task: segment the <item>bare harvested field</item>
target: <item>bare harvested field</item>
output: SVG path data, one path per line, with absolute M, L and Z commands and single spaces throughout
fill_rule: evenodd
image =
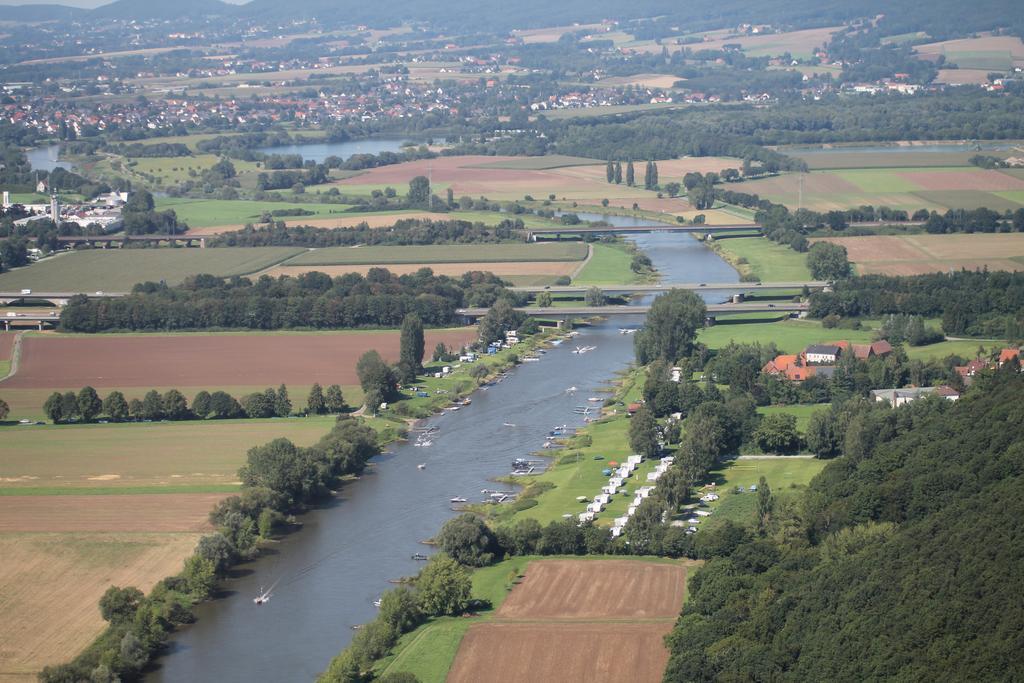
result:
M 937 235 L 877 236 L 825 238 L 829 241 L 846 247 L 849 258 L 862 274 L 875 273 L 894 275 L 913 275 L 962 269 L 974 270 L 986 267 L 991 270 L 1024 271 L 1024 235 L 1018 233 L 972 234 Z
M 451 217 L 446 214 L 442 214 L 427 212 L 402 212 L 400 213 L 380 213 L 369 215 L 339 216 L 330 218 L 285 217 L 283 220 L 290 225 L 301 225 L 322 228 L 354 227 L 365 222 L 370 228 L 392 227 L 398 220 L 419 219 L 445 220 Z M 188 235 L 212 235 L 244 229 L 245 224 L 228 224 L 216 226 L 193 228 L 188 231 Z
M 600 81 L 599 85 L 612 86 L 624 86 L 629 85 L 653 88 L 669 89 L 673 87 L 675 83 L 684 79 L 673 75 L 655 74 L 635 74 L 637 75 L 607 78 Z
M 35 682 L 37 672 L 47 665 L 64 661 L 85 647 L 105 627 L 96 604 L 109 585 L 135 586 L 147 593 L 158 580 L 177 572 L 198 541 L 198 533 L 1 533 L 0 538 L 0 648 L 0 681 Z
M 0 360 L 10 360 L 12 354 L 14 343 L 16 336 L 16 332 L 0 332 Z
M 579 24 L 571 26 L 553 27 L 519 30 L 512 31 L 513 35 L 522 39 L 524 43 L 528 44 L 550 42 L 557 42 L 562 35 L 566 33 L 574 33 L 580 31 L 602 29 L 602 24 Z
M 687 571 L 685 565 L 625 560 L 543 560 L 530 562 L 523 580 L 510 594 L 496 614 L 498 619 L 647 619 L 661 617 L 673 619 L 677 616 L 684 600 Z
M 1012 67 L 1024 65 L 1024 41 L 1015 36 L 989 36 L 958 39 L 915 46 L 914 50 L 921 58 L 935 61 L 940 55 L 945 56 L 947 63 L 955 64 L 962 70 L 969 69 L 991 71 L 1008 70 Z
M 308 385 L 315 383 L 356 384 L 355 363 L 366 350 L 377 349 L 387 360 L 398 360 L 399 331 L 359 331 L 305 334 L 297 333 L 271 333 L 93 336 L 30 336 L 23 340 L 20 366 L 17 374 L 2 383 L 1 388 L 82 387 L 185 386 Z M 427 330 L 426 344 L 431 350 L 439 341 L 456 348 L 476 339 L 475 327 L 445 330 Z
M 984 85 L 988 84 L 988 71 L 984 69 L 940 69 L 935 80 L 936 83 L 952 85 Z
M 337 181 L 343 192 L 347 186 L 356 191 L 385 186 L 402 187 L 415 176 L 431 174 L 434 186 L 451 188 L 456 196 L 486 197 L 492 199 L 521 199 L 527 194 L 543 196 L 554 193 L 558 198 L 577 199 L 598 199 L 609 196 L 630 196 L 641 197 L 649 194 L 641 188 L 630 188 L 623 185 L 610 188 L 606 182 L 603 167 L 573 167 L 550 169 L 501 168 L 495 165 L 512 164 L 518 157 L 460 156 L 417 161 L 372 169 L 358 176 Z M 582 168 L 600 169 L 581 176 L 577 171 Z
M 354 265 L 316 266 L 281 266 L 270 269 L 264 273 L 274 278 L 283 275 L 296 276 L 306 272 L 316 271 L 325 273 L 333 277 L 353 272 L 365 275 L 372 268 L 384 268 L 397 275 L 412 274 L 423 268 L 430 268 L 436 275 L 460 276 L 469 271 L 481 271 L 490 272 L 500 277 L 526 275 L 571 275 L 579 266 L 580 262 L 546 262 L 517 262 L 497 263 L 491 262 L 469 263 L 441 263 Z
M 64 495 L 53 496 L 17 495 L 0 496 L 0 533 L 21 532 L 179 532 L 203 533 L 212 529 L 208 519 L 209 512 L 218 501 L 226 496 L 222 493 L 162 494 Z
M 448 683 L 474 683 L 491 680 L 528 681 L 540 683 L 602 681 L 660 682 L 669 656 L 662 639 L 672 628 L 671 620 L 653 623 L 613 624 L 568 623 L 554 624 L 482 623 L 472 626 L 463 638 L 454 663 L 447 677 Z

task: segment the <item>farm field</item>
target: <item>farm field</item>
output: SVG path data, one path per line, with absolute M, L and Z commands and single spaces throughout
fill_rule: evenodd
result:
M 1009 71 L 1012 67 L 1024 65 L 1024 41 L 1015 36 L 978 36 L 980 37 L 950 40 L 915 46 L 914 51 L 923 59 L 934 59 L 941 55 L 945 56 L 947 63 L 956 64 L 960 69 L 970 69 L 990 71 Z
M 829 404 L 796 404 L 792 405 L 780 405 L 762 406 L 757 409 L 761 415 L 782 414 L 787 414 L 795 416 L 797 420 L 797 428 L 801 433 L 805 433 L 811 416 L 815 412 L 829 408 Z
M 630 85 L 648 88 L 669 89 L 673 88 L 676 83 L 684 79 L 676 76 L 663 74 L 635 74 L 637 75 L 604 78 L 598 84 L 605 86 L 621 86 Z
M 179 219 L 185 222 L 192 228 L 199 228 L 229 224 L 258 223 L 262 213 L 280 210 L 300 209 L 311 212 L 316 216 L 286 216 L 277 218 L 288 222 L 300 221 L 307 218 L 321 217 L 333 214 L 342 214 L 349 205 L 339 204 L 297 203 L 237 200 L 206 200 L 161 198 L 156 201 L 156 210 L 173 209 Z
M 762 281 L 770 282 L 797 281 L 812 280 L 811 275 L 806 263 L 806 254 L 796 252 L 789 248 L 763 237 L 724 238 L 715 242 L 715 248 L 726 256 L 728 261 L 739 269 L 741 273 L 749 272 Z
M 851 208 L 863 205 L 887 206 L 912 212 L 922 208 L 942 212 L 950 208 L 974 208 L 985 206 L 998 210 L 1020 208 L 1024 205 L 997 193 L 1024 190 L 1024 181 L 1012 174 L 972 167 L 941 167 L 927 168 L 894 167 L 890 168 L 854 168 L 814 171 L 804 175 L 802 202 L 804 208 L 820 211 Z M 800 176 L 795 173 L 745 182 L 743 190 L 795 208 L 800 204 Z
M 10 497 L 49 497 L 55 494 L 175 493 L 223 493 L 237 489 L 237 470 L 244 462 L 248 448 L 285 436 L 301 447 L 312 445 L 329 431 L 334 422 L 334 415 L 290 419 L 214 420 L 170 422 L 9 427 L 3 429 L 4 456 L 0 463 L 0 503 Z M 3 513 L 0 525 L 14 521 Z
M 498 670 L 511 680 L 550 681 L 622 680 L 659 682 L 669 655 L 661 638 L 671 629 L 685 598 L 687 563 L 677 562 L 652 562 L 641 560 L 553 559 L 531 561 L 526 567 L 523 580 L 514 588 L 490 620 L 472 625 L 464 636 L 446 681 L 485 681 Z
M 881 273 L 891 275 L 913 275 L 962 269 L 982 269 L 1015 271 L 1024 270 L 1024 233 L 974 233 L 974 234 L 878 236 L 820 238 L 846 247 L 849 258 L 861 274 Z
M 287 266 L 310 265 L 456 263 L 544 261 L 581 261 L 587 256 L 587 245 L 580 242 L 550 242 L 525 244 L 486 244 L 402 246 L 369 246 L 356 248 L 342 247 L 331 247 L 306 251 L 282 264 Z
M 532 170 L 547 170 L 559 168 L 579 166 L 590 166 L 602 164 L 601 160 L 564 155 L 551 155 L 524 157 L 509 157 L 496 162 L 483 162 L 473 167 L 485 169 Z
M 321 228 L 355 227 L 363 223 L 372 228 L 389 227 L 394 225 L 398 220 L 411 219 L 425 219 L 444 220 L 453 214 L 441 214 L 422 211 L 403 210 L 392 212 L 352 213 L 345 212 L 335 214 L 331 217 L 306 217 L 296 216 L 279 218 L 288 225 L 300 225 Z M 241 230 L 245 227 L 245 223 L 230 223 L 199 227 L 190 227 L 188 235 L 211 235 Z
M 0 604 L 0 681 L 30 683 L 42 667 L 63 661 L 89 644 L 105 626 L 97 606 L 98 600 L 110 585 L 135 586 L 147 593 L 158 580 L 180 571 L 182 561 L 191 553 L 200 535 L 196 533 L 129 533 L 114 530 L 105 532 L 75 533 L 50 533 L 0 532 Z
M 47 389 L 91 385 L 98 388 L 169 386 L 196 387 L 276 386 L 281 383 L 291 386 L 308 386 L 314 383 L 351 385 L 359 383 L 355 370 L 356 361 L 366 350 L 377 349 L 388 362 L 398 359 L 399 331 L 392 330 L 309 333 L 257 333 L 82 335 L 32 335 L 24 337 L 19 371 L 0 385 L 0 391 L 6 392 L 10 389 Z M 476 339 L 475 327 L 426 331 L 426 347 L 432 349 L 439 341 L 456 348 Z
M 366 193 L 386 186 L 403 187 L 415 176 L 431 175 L 434 192 L 441 192 L 450 188 L 456 196 L 486 197 L 492 200 L 522 200 L 527 193 L 538 198 L 554 194 L 558 199 L 573 200 L 599 200 L 603 198 L 632 198 L 653 197 L 655 194 L 636 187 L 631 188 L 624 185 L 609 186 L 604 177 L 604 166 L 572 166 L 544 169 L 522 168 L 540 163 L 515 157 L 459 156 L 409 162 L 371 169 L 359 176 L 338 181 L 334 184 L 343 192 Z M 589 178 L 579 176 L 579 169 L 601 169 Z M 511 163 L 515 168 L 502 168 Z
M 0 274 L 0 290 L 9 291 L 29 288 L 39 291 L 130 291 L 135 284 L 146 281 L 165 281 L 169 284 L 178 284 L 188 276 L 205 273 L 223 277 L 246 275 L 262 270 L 302 252 L 302 249 L 285 247 L 231 248 L 202 249 L 194 248 L 132 249 L 97 249 L 63 253 L 26 267 Z
M 672 620 L 652 623 L 617 623 L 613 624 L 571 623 L 531 624 L 491 622 L 473 625 L 462 639 L 457 656 L 446 679 L 450 683 L 469 683 L 485 680 L 497 670 L 510 680 L 535 681 L 539 683 L 553 683 L 557 681 L 618 680 L 660 682 L 669 657 L 661 639 L 671 631 Z
M 832 150 L 820 150 L 780 149 L 786 154 L 805 161 L 811 170 L 865 169 L 875 168 L 925 168 L 936 167 L 941 168 L 962 167 L 968 170 L 972 168 L 968 160 L 980 152 L 974 151 L 925 151 L 917 151 L 914 146 L 897 146 L 887 150 L 859 151 L 855 148 L 840 148 Z M 1005 156 L 1003 152 L 984 152 L 996 156 Z
M 154 532 L 183 532 L 202 533 L 212 530 L 208 517 L 210 510 L 226 494 L 220 493 L 198 493 L 172 494 L 162 495 L 133 494 L 113 495 L 4 496 L 0 496 L 0 535 L 10 532 L 95 532 L 113 531 L 133 533 Z
M 532 562 L 528 567 L 525 578 L 512 592 L 495 614 L 496 618 L 541 620 L 554 619 L 574 619 L 581 620 L 675 618 L 685 597 L 686 567 L 678 563 L 652 563 L 627 560 L 594 560 L 583 562 L 572 560 L 544 560 Z

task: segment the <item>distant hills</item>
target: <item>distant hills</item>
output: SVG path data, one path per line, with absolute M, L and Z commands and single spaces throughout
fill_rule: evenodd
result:
M 109 4 L 101 6 L 88 12 L 89 18 L 104 19 L 137 20 L 141 21 L 171 19 L 183 17 L 196 18 L 206 16 L 226 16 L 238 12 L 242 7 L 225 3 L 220 0 L 172 0 L 168 1 L 140 0 L 116 0 Z

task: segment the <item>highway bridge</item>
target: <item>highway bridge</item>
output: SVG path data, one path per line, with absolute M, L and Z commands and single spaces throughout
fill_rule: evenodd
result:
M 527 241 L 535 241 L 538 235 L 591 235 L 663 232 L 692 233 L 706 234 L 712 232 L 760 232 L 762 226 L 755 223 L 747 224 L 711 225 L 686 225 L 682 224 L 646 225 L 601 226 L 578 225 L 574 226 L 536 227 L 526 229 Z
M 798 289 L 805 287 L 812 289 L 823 289 L 831 284 L 826 281 L 791 281 L 787 282 L 765 282 L 697 283 L 630 285 L 603 285 L 585 286 L 573 285 L 563 286 L 559 285 L 545 286 L 515 286 L 508 288 L 513 291 L 534 294 L 546 291 L 552 294 L 585 294 L 588 289 L 595 287 L 605 293 L 634 293 L 638 294 L 667 292 L 673 289 L 683 289 L 701 291 L 733 291 L 737 290 L 745 292 L 759 290 Z
M 60 321 L 60 314 L 56 312 L 51 313 L 19 313 L 15 316 L 6 315 L 0 319 L 3 323 L 3 329 L 8 331 L 15 328 L 32 327 L 42 330 L 48 327 L 56 327 Z
M 129 295 L 124 292 L 107 292 L 103 291 L 87 292 L 50 292 L 42 291 L 22 290 L 18 292 L 0 292 L 0 306 L 29 301 L 46 301 L 57 306 L 63 306 L 67 304 L 69 299 L 79 294 L 90 298 L 121 298 Z
M 111 235 L 85 236 L 57 236 L 58 243 L 74 246 L 83 245 L 90 247 L 122 247 L 128 243 L 141 244 L 148 246 L 157 246 L 163 243 L 172 246 L 182 245 L 190 248 L 197 245 L 201 248 L 206 248 L 206 236 L 166 234 L 131 235 L 119 234 Z
M 632 315 L 644 315 L 649 312 L 650 306 L 635 306 L 614 305 L 589 307 L 585 306 L 571 307 L 517 307 L 515 310 L 535 316 L 560 318 Z M 807 311 L 810 306 L 806 303 L 795 303 L 787 302 L 771 303 L 750 302 L 746 303 L 707 304 L 708 321 L 713 323 L 716 316 L 731 313 L 801 313 Z M 489 309 L 481 307 L 457 309 L 456 313 L 463 316 L 469 321 L 473 321 L 485 315 Z

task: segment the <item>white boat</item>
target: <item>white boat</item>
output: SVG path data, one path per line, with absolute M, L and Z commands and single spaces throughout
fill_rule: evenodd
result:
M 265 591 L 261 585 L 260 591 L 260 595 L 253 599 L 254 604 L 258 606 L 268 603 L 272 595 L 270 591 L 268 590 Z
M 418 469 L 423 470 L 426 468 L 426 463 L 421 463 L 417 465 L 417 467 Z
M 378 608 L 380 607 L 382 603 L 382 599 L 378 597 L 373 603 L 374 606 Z
M 574 393 L 578 390 L 576 386 L 572 386 L 566 389 L 566 393 Z
M 515 427 L 516 425 L 512 423 L 506 422 L 505 423 L 504 421 L 503 426 L 508 427 Z
M 455 503 L 462 503 L 467 502 L 467 499 L 463 497 L 457 497 L 450 498 L 450 502 Z

